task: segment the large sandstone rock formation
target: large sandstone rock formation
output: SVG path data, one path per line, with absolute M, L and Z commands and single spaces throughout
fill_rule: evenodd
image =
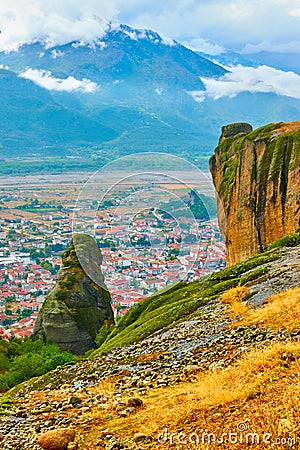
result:
M 210 168 L 218 196 L 218 215 L 222 234 L 226 244 L 228 265 L 242 261 L 265 250 L 275 240 L 287 234 L 292 233 L 300 226 L 300 121 L 295 122 L 270 124 L 253 131 L 251 126 L 243 123 L 228 125 L 222 129 L 222 134 L 214 154 L 210 161 Z
M 69 351 L 75 354 L 81 354 L 94 347 L 94 340 L 97 333 L 103 324 L 113 323 L 113 313 L 110 302 L 110 294 L 105 288 L 104 279 L 101 271 L 102 255 L 94 239 L 87 235 L 75 235 L 70 247 L 64 252 L 62 259 L 63 263 L 58 275 L 55 287 L 50 291 L 38 316 L 34 330 L 35 334 L 46 340 L 56 344 L 64 351 Z M 89 267 L 88 276 L 81 266 Z

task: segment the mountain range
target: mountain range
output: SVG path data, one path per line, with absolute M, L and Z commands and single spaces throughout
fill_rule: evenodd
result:
M 223 66 L 228 60 L 212 61 L 210 55 L 200 55 L 177 42 L 149 30 L 137 30 L 124 25 L 110 27 L 104 37 L 92 43 L 72 42 L 64 45 L 48 48 L 41 42 L 25 44 L 16 51 L 0 53 L 0 91 L 2 107 L 0 111 L 0 143 L 2 160 L 29 157 L 71 157 L 105 162 L 110 159 L 131 153 L 145 151 L 156 151 L 169 152 L 193 159 L 196 163 L 201 164 L 202 159 L 207 160 L 222 124 L 243 120 L 258 126 L 264 123 L 281 120 L 297 120 L 300 112 L 300 100 L 270 92 L 253 93 L 246 90 L 233 96 L 207 96 L 205 80 L 222 80 L 231 69 Z M 236 62 L 243 64 L 244 56 L 240 55 Z
M 244 66 L 253 67 L 257 67 L 260 65 L 266 65 L 282 71 L 291 71 L 297 74 L 300 74 L 300 52 L 285 52 L 263 51 L 255 53 L 240 53 L 232 51 L 225 51 L 217 55 L 212 55 L 202 52 L 196 52 L 201 56 L 224 66 L 236 65 L 240 64 Z

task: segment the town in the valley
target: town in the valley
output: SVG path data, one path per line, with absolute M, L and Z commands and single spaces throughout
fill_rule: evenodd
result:
M 134 304 L 161 289 L 180 281 L 196 279 L 225 266 L 225 249 L 215 217 L 204 220 L 193 217 L 193 222 L 181 214 L 179 220 L 173 217 L 166 208 L 151 207 L 151 193 L 148 188 L 146 202 L 133 217 L 128 212 L 127 196 L 122 192 L 115 202 L 111 200 L 101 201 L 89 200 L 90 215 L 85 209 L 86 221 L 81 221 L 80 231 L 89 233 L 96 239 L 103 256 L 102 270 L 106 285 L 111 294 L 113 309 L 116 317 L 121 316 Z M 14 181 L 3 181 L 0 190 L 0 336 L 8 340 L 11 336 L 24 337 L 33 333 L 34 325 L 41 307 L 49 290 L 55 285 L 57 273 L 62 264 L 61 255 L 70 243 L 74 229 L 74 220 L 78 222 L 78 213 L 81 209 L 79 203 L 74 202 L 82 184 L 82 177 L 53 176 L 49 181 L 40 176 L 33 180 L 21 181 L 17 189 Z M 186 199 L 191 199 L 191 192 L 184 192 Z M 138 189 L 126 186 L 127 191 Z

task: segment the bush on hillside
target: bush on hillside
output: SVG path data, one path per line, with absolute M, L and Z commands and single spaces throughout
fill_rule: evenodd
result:
M 41 341 L 32 336 L 24 339 L 18 339 L 14 338 L 10 341 L 0 340 L 0 373 L 0 391 L 5 391 L 33 377 L 42 375 L 54 369 L 58 366 L 71 362 L 75 356 L 68 352 L 61 352 L 58 346 L 49 343 L 45 344 Z

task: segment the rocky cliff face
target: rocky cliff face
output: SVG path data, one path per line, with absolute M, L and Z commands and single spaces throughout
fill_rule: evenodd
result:
M 243 123 L 234 124 L 223 127 L 218 147 L 210 161 L 210 167 L 214 183 L 219 197 L 217 200 L 219 221 L 223 237 L 226 243 L 227 253 L 227 264 L 231 265 L 244 260 L 265 250 L 275 240 L 287 234 L 292 233 L 300 226 L 300 121 L 295 122 L 270 124 L 253 131 L 251 125 Z
M 76 235 L 76 252 L 73 241 L 68 249 L 63 254 L 63 264 L 58 274 L 56 286 L 50 291 L 40 312 L 34 330 L 35 334 L 46 340 L 55 343 L 64 351 L 70 351 L 75 354 L 81 354 L 94 347 L 94 340 L 97 333 L 103 324 L 113 323 L 113 313 L 110 302 L 110 294 L 105 288 L 103 276 L 100 268 L 102 261 L 102 255 L 96 243 L 89 235 Z M 84 271 L 79 261 L 84 262 L 84 266 L 90 261 L 90 274 L 94 281 Z

